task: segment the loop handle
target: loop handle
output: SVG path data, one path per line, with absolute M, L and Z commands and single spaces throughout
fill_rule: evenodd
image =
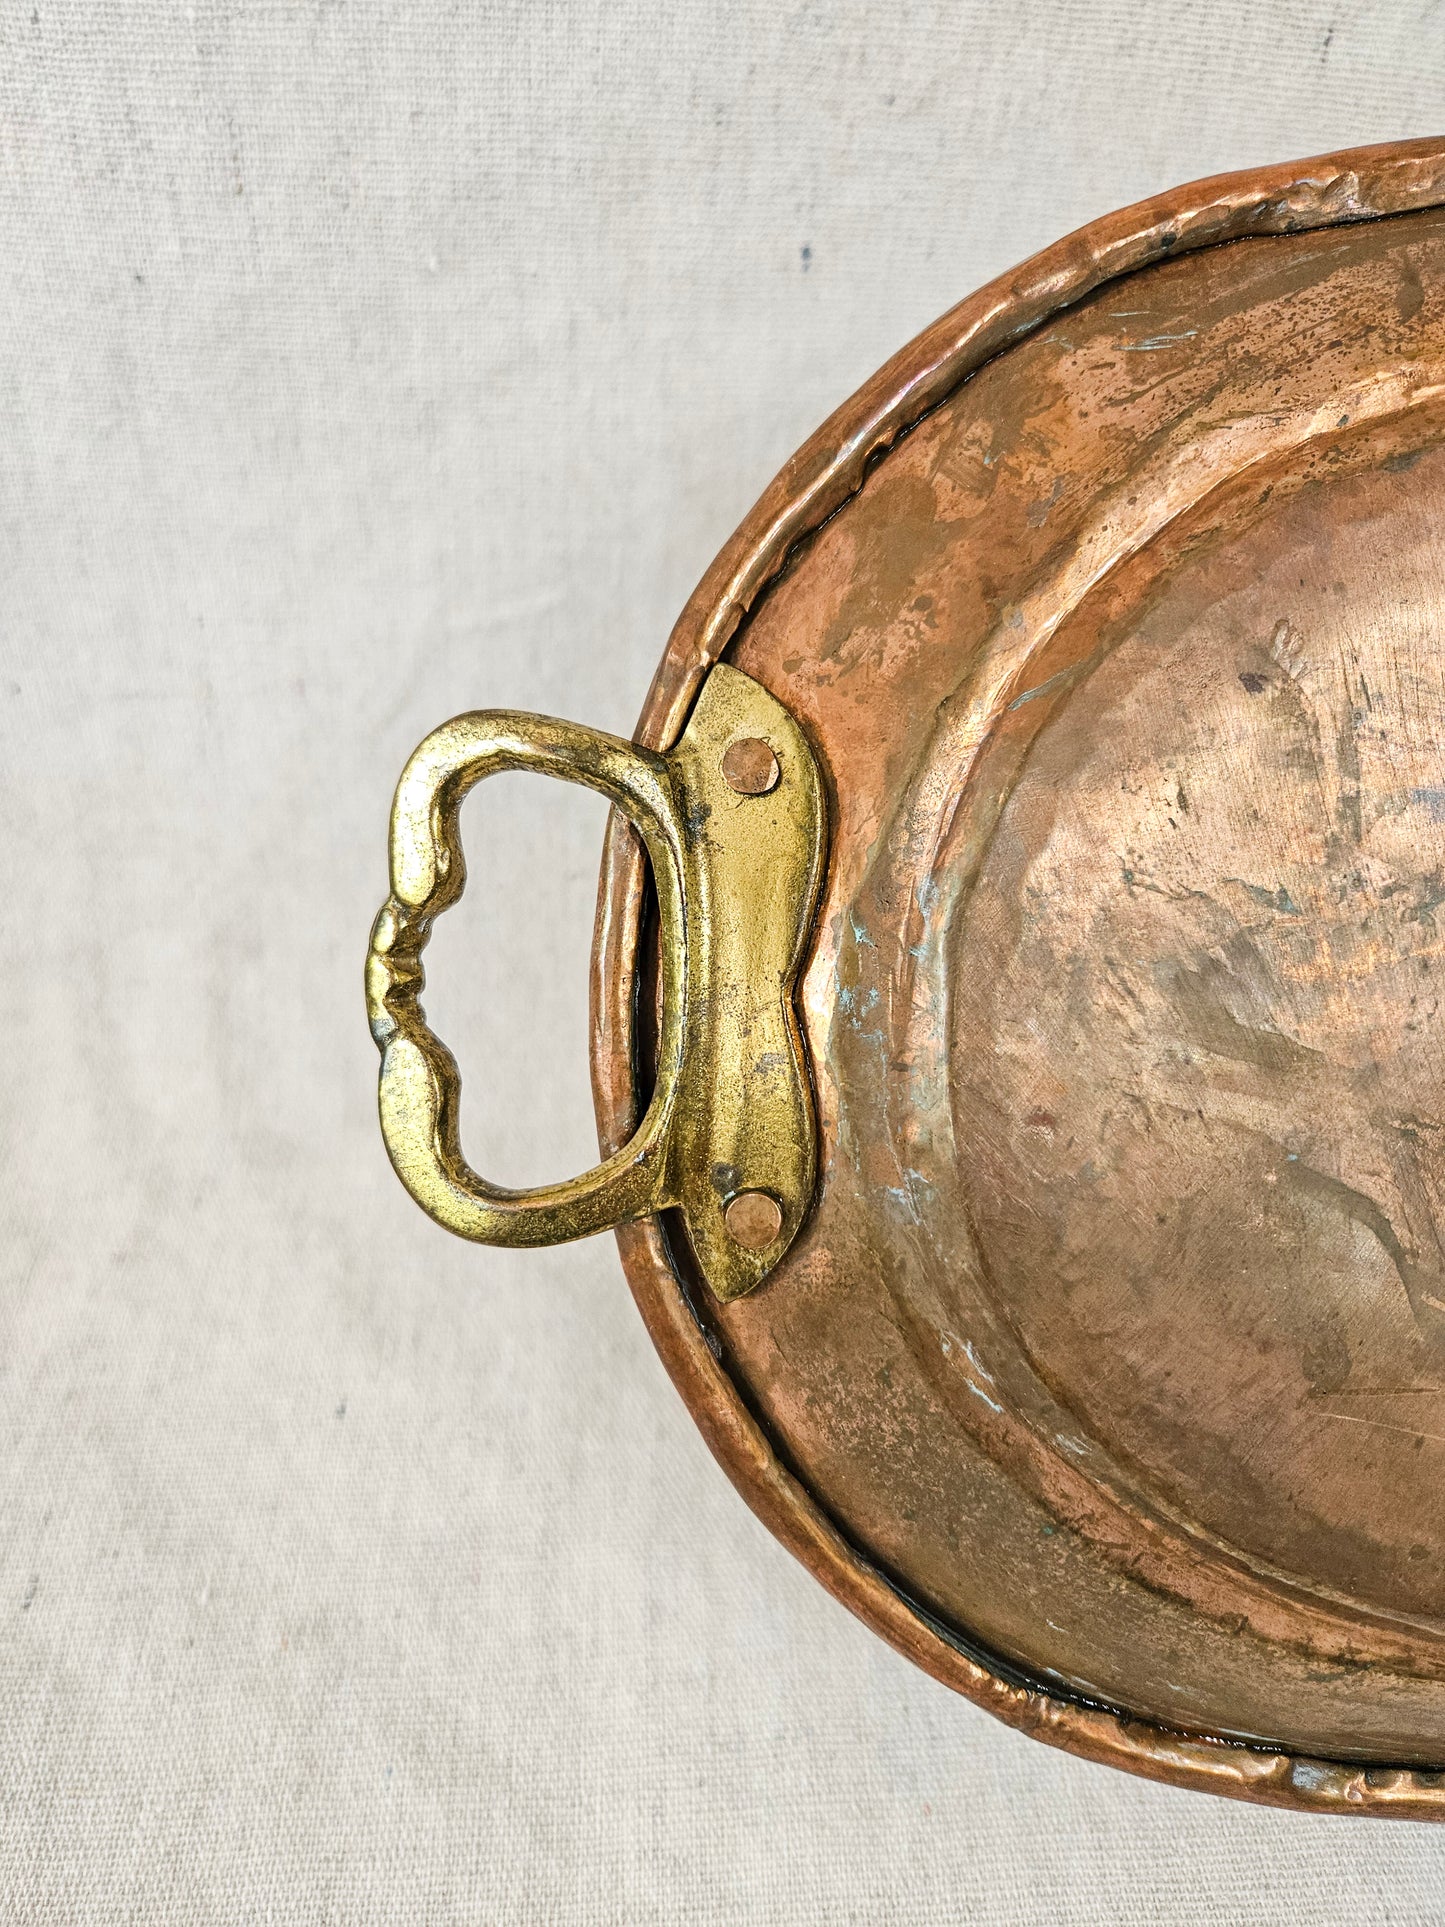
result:
M 787 1248 L 810 1205 L 816 1169 L 815 1124 L 792 993 L 822 874 L 822 785 L 807 741 L 782 704 L 741 672 L 721 664 L 710 671 L 683 737 L 666 756 L 554 717 L 486 710 L 459 716 L 429 735 L 409 759 L 396 791 L 390 830 L 391 894 L 374 923 L 366 973 L 367 1011 L 382 1058 L 378 1106 L 391 1162 L 414 1199 L 439 1223 L 469 1239 L 501 1245 L 539 1245 L 569 1240 L 674 1206 L 681 1209 L 700 1269 L 724 1300 L 755 1288 Z M 503 770 L 526 770 L 590 786 L 608 797 L 638 829 L 651 861 L 660 919 L 662 1012 L 655 1087 L 646 1113 L 628 1145 L 578 1178 L 519 1191 L 493 1185 L 466 1165 L 459 1143 L 460 1076 L 454 1059 L 424 1020 L 422 954 L 435 918 L 459 898 L 466 878 L 457 815 L 471 787 Z
M 662 1194 L 666 1124 L 674 1092 L 686 1006 L 681 945 L 665 943 L 662 1028 L 657 1085 L 647 1113 L 630 1142 L 604 1162 L 576 1178 L 517 1191 L 494 1185 L 469 1168 L 461 1152 L 458 1131 L 460 1077 L 454 1057 L 427 1024 L 419 999 L 425 980 L 421 957 L 435 918 L 460 898 L 467 876 L 457 827 L 460 804 L 479 781 L 505 770 L 526 770 L 582 784 L 604 793 L 637 826 L 651 859 L 664 931 L 682 932 L 682 878 L 675 806 L 664 759 L 612 736 L 550 717 L 510 711 L 480 711 L 458 716 L 428 736 L 409 759 L 397 788 L 391 823 L 391 894 L 373 926 L 367 970 L 367 1000 L 372 1033 L 383 1053 L 379 1095 L 382 1132 L 395 1169 L 419 1205 L 447 1228 L 469 1239 L 505 1245 L 537 1245 L 566 1241 L 658 1209 Z

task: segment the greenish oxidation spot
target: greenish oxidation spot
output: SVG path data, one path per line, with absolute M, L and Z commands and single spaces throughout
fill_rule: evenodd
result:
M 965 1341 L 963 1348 L 971 1364 L 982 1379 L 991 1384 L 995 1382 L 993 1376 L 982 1364 L 971 1342 Z
M 900 1186 L 889 1186 L 884 1188 L 884 1195 L 903 1212 L 910 1222 L 917 1224 L 921 1222 L 916 1202 L 907 1188 Z
M 1023 692 L 1011 701 L 1009 707 L 1011 711 L 1016 710 L 1038 697 L 1042 696 L 1076 679 L 1078 671 L 1072 667 L 1060 671 L 1040 684 Z
M 907 1183 L 884 1187 L 883 1195 L 904 1214 L 911 1223 L 921 1226 L 925 1222 L 920 1212 L 920 1202 L 925 1206 L 931 1205 L 936 1198 L 936 1187 L 911 1167 L 904 1173 Z M 945 1352 L 950 1346 L 945 1342 Z
M 877 987 L 870 987 L 860 992 L 858 986 L 844 984 L 840 981 L 838 989 L 838 1005 L 848 1018 L 851 1026 L 855 1031 L 860 1031 L 863 1018 L 875 1008 L 880 1000 Z
M 1433 822 L 1445 822 L 1445 789 L 1434 787 L 1417 787 L 1410 791 L 1410 803 L 1425 809 Z
M 955 1334 L 942 1329 L 939 1333 L 940 1347 L 945 1357 L 952 1357 L 956 1351 L 962 1351 L 974 1373 L 990 1385 L 995 1382 L 992 1375 L 982 1365 L 969 1342 L 959 1340 Z M 1003 1407 L 990 1396 L 968 1371 L 963 1374 L 966 1387 L 993 1411 L 1001 1414 Z
M 1280 886 L 1274 890 L 1233 877 L 1223 879 L 1229 883 L 1234 883 L 1244 890 L 1254 902 L 1279 914 L 1298 916 L 1302 913 L 1290 896 L 1286 887 Z
M 1026 518 L 1031 527 L 1038 528 L 1046 524 L 1050 511 L 1056 506 L 1064 491 L 1065 484 L 1062 476 L 1057 476 L 1048 495 L 1031 503 L 1027 509 Z
M 922 927 L 922 935 L 917 943 L 909 946 L 907 954 L 919 961 L 925 961 L 934 935 L 931 926 L 933 913 L 939 901 L 940 891 L 936 878 L 930 876 L 917 886 L 915 899 Z
M 881 1005 L 880 988 L 867 980 L 872 971 L 865 961 L 865 952 L 877 948 L 856 914 L 850 908 L 835 962 L 833 974 L 835 1009 L 831 1030 L 837 1048 L 851 1052 L 855 1039 L 878 1064 L 886 1062 L 887 1039 L 881 1025 L 865 1029 L 865 1019 Z M 861 1172 L 867 1147 L 854 1130 L 845 1111 L 839 1120 L 837 1150 L 853 1169 Z

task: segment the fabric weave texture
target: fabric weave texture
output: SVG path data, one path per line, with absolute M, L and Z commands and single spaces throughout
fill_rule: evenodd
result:
M 1023 1741 L 910 1668 L 834 1604 L 756 1523 L 715 1466 L 649 1348 L 609 1241 L 516 1256 L 463 1247 L 423 1220 L 385 1165 L 359 983 L 395 775 L 428 728 L 471 706 L 533 707 L 628 733 L 675 611 L 772 472 L 839 401 L 931 318 L 994 274 L 1086 219 L 1185 179 L 1445 125 L 1445 9 L 1419 1 L 741 0 L 287 0 L 21 0 L 0 10 L 0 385 L 5 1066 L 0 1086 L 0 1918 L 9 1923 L 669 1923 L 1433 1923 L 1445 1918 L 1445 1832 L 1284 1816 L 1142 1784 Z M 472 886 L 429 952 L 428 1011 L 463 1063 L 468 1154 L 489 1176 L 531 1182 L 592 1161 L 584 975 L 603 810 L 583 794 L 505 777 L 466 805 Z

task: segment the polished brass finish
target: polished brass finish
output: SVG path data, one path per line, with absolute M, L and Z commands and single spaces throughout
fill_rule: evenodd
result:
M 791 994 L 822 871 L 822 788 L 806 740 L 779 703 L 746 675 L 721 665 L 703 686 L 688 728 L 666 756 L 556 719 L 496 711 L 462 715 L 431 734 L 410 758 L 398 786 L 391 822 L 391 893 L 374 926 L 365 982 L 371 1027 L 382 1054 L 379 1101 L 383 1134 L 395 1168 L 416 1201 L 445 1228 L 477 1241 L 518 1246 L 564 1241 L 671 1207 L 679 1208 L 700 1271 L 721 1301 L 755 1289 L 786 1249 L 810 1204 L 815 1178 L 815 1133 L 806 1068 Z M 465 877 L 457 820 L 461 802 L 477 781 L 505 769 L 529 770 L 588 785 L 608 796 L 634 825 L 651 862 L 661 933 L 661 1011 L 652 1099 L 629 1141 L 582 1177 L 523 1191 L 492 1185 L 467 1167 L 459 1143 L 460 1082 L 455 1060 L 427 1025 L 419 1000 L 424 981 L 421 956 L 434 919 L 460 897 Z M 761 793 L 741 793 L 721 775 L 727 746 L 765 738 L 782 745 L 788 773 Z M 761 1241 L 730 1234 L 726 1206 L 760 1195 L 766 1186 L 772 1235 Z
M 731 788 L 743 795 L 764 795 L 777 784 L 780 774 L 777 759 L 769 745 L 760 739 L 744 737 L 730 744 L 722 759 L 722 771 Z

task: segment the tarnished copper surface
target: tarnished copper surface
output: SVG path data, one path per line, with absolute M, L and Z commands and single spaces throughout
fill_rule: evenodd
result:
M 768 793 L 779 781 L 780 770 L 776 755 L 767 743 L 758 738 L 741 738 L 729 746 L 722 759 L 722 774 L 733 790 L 744 795 L 760 795 Z
M 830 863 L 802 1001 L 823 1137 L 815 1213 L 757 1294 L 718 1306 L 692 1284 L 684 1240 L 649 1222 L 619 1232 L 630 1280 L 655 1342 L 712 1447 L 761 1516 L 860 1615 L 926 1668 L 1040 1738 L 1157 1777 L 1282 1804 L 1439 1818 L 1444 1806 L 1445 1622 L 1445 582 L 1445 143 L 1419 142 L 1199 184 L 1095 224 L 969 301 L 902 353 L 793 460 L 710 572 L 674 632 L 638 734 L 653 747 L 674 740 L 704 669 L 724 650 L 803 724 L 830 781 Z M 624 1140 L 640 1099 L 633 1050 L 643 878 L 628 832 L 613 828 L 599 906 L 594 1071 L 604 1149 Z
M 739 1244 L 751 1251 L 764 1251 L 777 1240 L 783 1230 L 783 1214 L 777 1202 L 767 1193 L 756 1190 L 740 1192 L 726 1207 L 724 1219 L 728 1233 Z

